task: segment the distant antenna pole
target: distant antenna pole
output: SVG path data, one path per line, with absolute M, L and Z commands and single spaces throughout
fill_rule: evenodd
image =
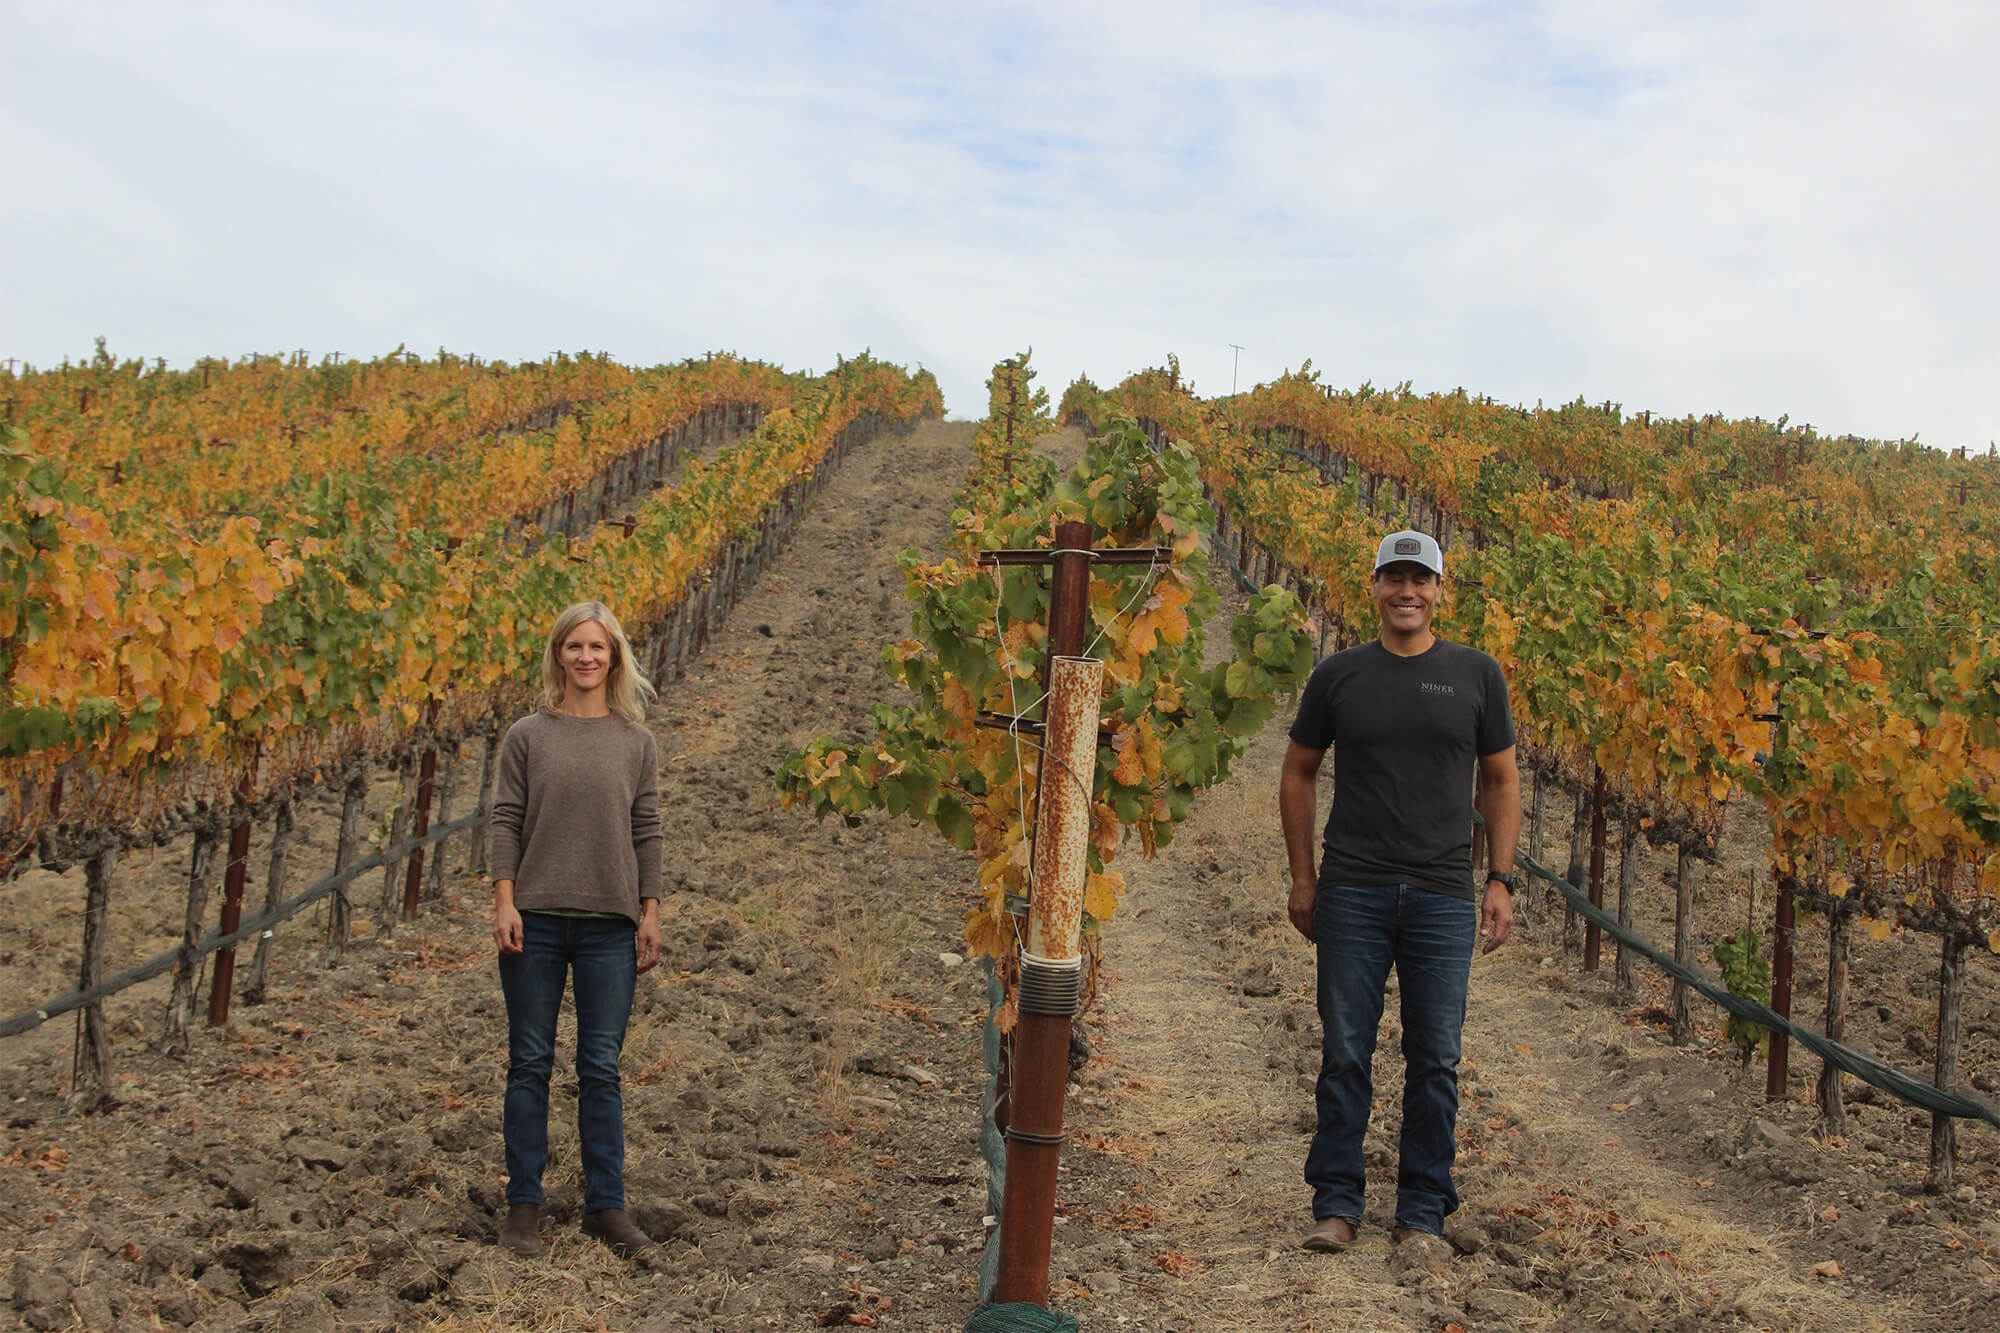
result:
M 1231 393 L 1233 397 L 1237 390 L 1237 371 L 1240 360 L 1240 352 L 1244 350 L 1242 346 L 1231 343 L 1234 354 L 1232 360 L 1232 386 Z

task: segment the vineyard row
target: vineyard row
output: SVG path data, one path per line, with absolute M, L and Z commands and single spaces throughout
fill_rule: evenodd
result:
M 334 871 L 287 900 L 283 893 L 296 807 L 311 789 L 299 783 L 264 804 L 242 801 L 219 809 L 194 832 L 184 935 L 177 949 L 107 977 L 102 944 L 118 854 L 116 848 L 101 849 L 87 861 L 82 961 L 76 987 L 0 1024 L 0 1037 L 27 1030 L 63 1011 L 81 1009 L 74 1103 L 87 1106 L 110 1086 L 110 1048 L 104 1032 L 100 1000 L 117 990 L 172 970 L 175 978 L 163 1039 L 168 1049 L 186 1047 L 205 954 L 219 954 L 210 994 L 210 1022 L 227 1019 L 235 944 L 256 935 L 260 942 L 244 994 L 262 995 L 275 926 L 322 899 L 330 901 L 325 945 L 336 954 L 350 939 L 353 913 L 351 883 L 378 865 L 385 875 L 375 913 L 380 932 L 442 892 L 441 854 L 425 866 L 425 849 L 463 829 L 472 837 L 474 865 L 483 861 L 483 824 L 491 799 L 494 758 L 508 700 L 477 729 L 452 735 L 411 733 L 384 757 L 403 783 L 384 851 L 359 860 L 362 808 L 370 782 L 370 763 L 360 758 L 334 777 L 342 798 Z M 762 506 L 752 530 L 731 533 L 706 565 L 672 596 L 632 605 L 633 642 L 644 668 L 658 681 L 676 675 L 699 652 L 742 590 L 765 568 L 847 449 L 899 423 L 872 411 L 854 416 L 827 433 L 819 455 Z M 240 917 L 252 822 L 267 813 L 272 826 L 267 898 L 262 910 L 247 924 Z M 464 742 L 475 734 L 485 741 L 474 811 L 453 819 L 449 808 Z M 223 832 L 230 838 L 220 925 L 204 929 Z M 612 528 L 620 545 L 638 527 Z M 438 823 L 430 825 L 432 799 L 438 800 Z
M 1245 509 L 1246 496 L 1214 462 L 1221 452 L 1210 435 L 1192 442 L 1208 467 L 1219 520 L 1217 543 L 1235 546 L 1231 560 L 1256 575 L 1300 589 L 1327 616 L 1338 647 L 1365 637 L 1361 617 L 1327 595 L 1325 566 L 1301 569 L 1286 557 L 1305 510 L 1295 496 L 1282 508 Z M 1962 913 L 1941 916 L 1924 912 L 1913 894 L 1896 913 L 1905 925 L 1942 933 L 1937 1054 L 1932 1086 L 1953 1091 L 1960 1109 L 1934 1115 L 1931 1188 L 1950 1184 L 1957 1116 L 1970 1104 L 1955 1089 L 1964 950 L 1981 939 Z M 1713 833 L 1648 803 L 1638 790 L 1628 788 L 1620 805 L 1625 838 L 1617 922 L 1629 934 L 1631 922 L 1631 845 L 1641 833 L 1674 846 L 1678 853 L 1675 962 L 1682 970 L 1692 967 L 1691 906 L 1695 864 L 1713 852 Z M 1605 744 L 1589 750 L 1578 773 L 1554 746 L 1531 747 L 1528 764 L 1536 775 L 1528 857 L 1540 856 L 1546 791 L 1555 781 L 1570 785 L 1577 803 L 1572 848 L 1590 848 L 1590 902 L 1602 903 L 1606 814 L 1611 802 L 1604 776 Z M 1846 952 L 1851 942 L 1850 924 L 1865 905 L 1882 903 L 1881 895 L 1857 893 L 1852 901 L 1822 893 L 1818 899 L 1827 909 L 1834 964 L 1829 975 L 1827 1039 L 1838 1042 L 1845 1011 Z M 1353 522 L 1341 526 L 1343 536 L 1359 541 L 1398 515 L 1393 507 L 1385 515 L 1356 503 L 1359 488 L 1380 494 L 1388 484 L 1379 474 L 1368 476 L 1352 459 L 1340 459 L 1333 467 L 1362 474 L 1354 488 L 1316 488 L 1352 509 Z M 1786 977 L 1775 1011 L 1789 1021 L 1790 900 L 1783 890 L 1801 887 L 1788 871 L 1780 871 L 1780 918 L 1777 934 Z M 1820 1104 L 1837 1131 L 1842 1116 L 1839 1074 L 1831 1062 L 1820 1082 Z M 1678 1043 L 1692 1038 L 1688 985 L 1675 979 L 1673 1032 Z M 1181 437 L 1150 418 L 1141 424 L 1157 448 Z M 1783 1039 L 1773 1043 L 1773 1082 L 1783 1095 Z M 1595 968 L 1597 927 L 1591 924 L 1584 966 Z M 1620 974 L 1629 992 L 1629 961 L 1621 947 Z M 1331 450 L 1323 440 L 1309 443 L 1323 462 Z M 1199 428 L 1219 432 L 1226 428 L 1209 419 Z M 1434 508 L 1428 516 L 1436 523 L 1443 517 Z
M 0 863 L 85 858 L 99 845 L 134 845 L 170 835 L 237 798 L 238 776 L 255 766 L 260 797 L 395 749 L 409 733 L 463 736 L 519 692 L 520 664 L 533 658 L 541 628 L 581 588 L 615 596 L 645 631 L 706 582 L 711 562 L 794 481 L 808 475 L 850 423 L 877 415 L 905 419 L 936 407 L 935 383 L 862 359 L 808 387 L 775 411 L 751 403 L 738 410 L 761 421 L 756 435 L 708 460 L 687 459 L 673 488 L 645 500 L 619 529 L 594 522 L 617 499 L 643 492 L 675 458 L 675 440 L 705 420 L 697 413 L 648 428 L 636 448 L 611 453 L 596 479 L 583 475 L 558 513 L 542 513 L 559 531 L 552 541 L 531 525 L 451 544 L 363 510 L 331 538 L 306 538 L 287 551 L 198 549 L 193 565 L 162 569 L 159 555 L 120 576 L 78 562 L 58 531 L 30 575 L 39 619 L 12 637 L 5 721 L 53 719 L 50 733 L 0 759 Z M 62 647 L 66 670 L 37 666 Z M 707 425 L 727 422 L 710 406 Z

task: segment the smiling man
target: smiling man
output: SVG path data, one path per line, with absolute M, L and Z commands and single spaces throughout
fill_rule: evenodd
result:
M 1328 657 L 1317 666 L 1303 693 L 1281 774 L 1280 811 L 1290 868 L 1289 920 L 1318 950 L 1317 1002 L 1323 1026 L 1322 1064 L 1316 1086 L 1317 1128 L 1305 1165 L 1315 1223 L 1302 1242 L 1306 1249 L 1338 1252 L 1354 1242 L 1364 1210 L 1364 1139 L 1372 1103 L 1372 1064 L 1390 967 L 1399 981 L 1406 1072 L 1393 1240 L 1438 1235 L 1459 1201 L 1453 1182 L 1458 1063 L 1473 947 L 1480 932 L 1490 953 L 1510 932 L 1520 804 L 1514 733 L 1504 675 L 1491 655 L 1439 638 L 1431 629 L 1442 591 L 1443 563 L 1437 541 L 1422 532 L 1402 531 L 1382 539 L 1369 584 L 1380 622 L 1379 638 Z M 1334 797 L 1316 870 L 1313 845 L 1319 771 L 1329 746 L 1334 749 Z M 1489 834 L 1490 870 L 1476 890 L 1471 859 L 1475 772 Z

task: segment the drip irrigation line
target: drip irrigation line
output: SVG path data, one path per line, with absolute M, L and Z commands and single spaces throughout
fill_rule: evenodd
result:
M 1259 590 L 1257 585 L 1250 579 L 1238 562 L 1233 548 L 1226 542 L 1213 543 L 1223 554 L 1231 571 L 1234 575 L 1240 591 L 1252 595 Z
M 1523 852 L 1515 859 L 1533 875 L 1557 887 L 1574 910 L 1636 952 L 1670 976 L 1690 986 L 1732 1014 L 1795 1039 L 1828 1062 L 1903 1101 L 1938 1114 L 1983 1121 L 2000 1128 L 2000 1109 L 1970 1096 L 1941 1089 L 1799 1025 L 1762 1004 L 1731 993 L 1722 983 L 1678 962 L 1672 956 L 1619 925 L 1615 918 L 1590 901 L 1585 893 Z

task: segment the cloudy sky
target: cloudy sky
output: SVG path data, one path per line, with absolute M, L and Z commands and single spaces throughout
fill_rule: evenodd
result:
M 1200 392 L 1227 392 L 1312 359 L 1331 383 L 1463 387 L 1515 402 L 1617 399 L 1631 409 L 1789 417 L 1825 430 L 1983 448 L 2000 434 L 1999 8 L 1990 4 L 1591 2 L 1294 4 L 1058 3 L 972 7 L 883 4 L 144 3 L 0 3 L 0 357 L 86 356 L 100 334 L 115 353 L 168 359 L 289 349 L 369 355 L 403 344 L 518 360 L 583 347 L 646 363 L 725 348 L 814 369 L 858 347 L 937 371 L 954 415 L 980 415 L 989 364 L 1029 344 L 1052 395 L 1080 371 L 1105 383 L 1176 353 Z

